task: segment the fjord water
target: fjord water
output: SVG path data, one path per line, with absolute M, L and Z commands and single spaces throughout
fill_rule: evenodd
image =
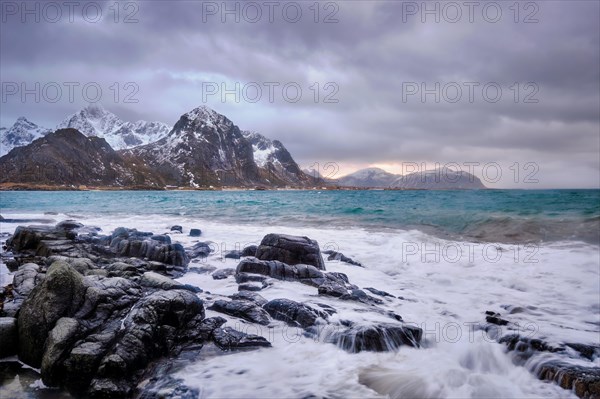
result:
M 50 224 L 69 218 L 102 228 L 104 234 L 121 225 L 162 234 L 175 224 L 184 226 L 184 234 L 172 234 L 172 239 L 188 246 L 199 240 L 188 236 L 189 228 L 202 228 L 202 241 L 210 241 L 216 251 L 202 262 L 220 269 L 237 266 L 237 260 L 223 258 L 223 252 L 257 242 L 269 232 L 310 236 L 318 241 L 322 248 L 335 249 L 364 264 L 364 269 L 325 258 L 328 271 L 347 273 L 351 282 L 362 288 L 374 287 L 400 297 L 381 306 L 425 330 L 422 349 L 402 347 L 399 351 L 348 353 L 327 342 L 327 330 L 312 338 L 279 322 L 267 328 L 248 324 L 230 318 L 227 325 L 245 332 L 263 335 L 272 342 L 273 348 L 218 356 L 205 353 L 173 374 L 206 398 L 254 397 L 271 398 L 329 397 L 334 398 L 378 397 L 406 398 L 439 397 L 474 398 L 575 397 L 573 393 L 541 381 L 532 374 L 539 356 L 522 365 L 493 338 L 513 332 L 552 343 L 575 342 L 600 346 L 600 252 L 598 239 L 600 220 L 600 190 L 379 191 L 310 191 L 132 192 L 0 192 L 0 212 L 6 219 L 49 219 Z M 338 309 L 331 321 L 351 321 L 358 325 L 376 322 L 390 322 L 388 317 L 346 301 L 317 297 L 315 288 L 292 282 L 280 282 L 259 293 L 267 299 L 287 298 L 309 304 L 318 302 Z M 188 273 L 178 280 L 210 292 L 213 299 L 238 292 L 234 279 L 214 280 L 207 274 Z M 481 330 L 488 310 L 500 313 L 513 324 L 486 332 Z M 600 359 L 585 360 L 573 353 L 566 359 L 564 354 L 543 354 L 576 364 L 600 367 Z M 0 231 L 12 233 L 19 223 L 1 222 Z M 207 317 L 224 315 L 207 310 Z M 11 277 L 5 274 L 0 279 L 3 285 Z
M 134 215 L 186 216 L 232 224 L 251 224 L 300 226 L 324 226 L 336 228 L 397 229 L 409 230 L 413 229 L 448 238 L 480 241 L 517 243 L 544 241 L 575 240 L 598 243 L 600 220 L 600 190 L 502 190 L 438 191 L 348 191 L 308 190 L 299 191 L 144 191 L 22 192 L 3 192 L 0 201 L 0 209 L 4 212 L 42 212 L 46 211 L 113 216 Z

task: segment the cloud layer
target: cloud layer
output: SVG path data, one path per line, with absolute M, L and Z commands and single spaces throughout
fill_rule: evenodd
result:
M 366 1 L 320 2 L 236 2 L 164 1 L 122 2 L 117 7 L 111 2 L 81 2 L 71 11 L 61 2 L 54 8 L 30 1 L 28 14 L 20 2 L 3 2 L 0 36 L 0 75 L 3 86 L 1 124 L 8 127 L 21 114 L 42 125 L 53 126 L 95 97 L 96 87 L 102 88 L 101 104 L 125 119 L 161 120 L 173 124 L 182 113 L 203 103 L 230 117 L 240 128 L 259 131 L 269 137 L 282 140 L 301 165 L 339 163 L 340 173 L 371 165 L 381 165 L 400 173 L 407 162 L 448 163 L 478 162 L 475 172 L 481 177 L 484 165 L 495 162 L 502 166 L 503 178 L 488 186 L 535 188 L 600 186 L 600 52 L 599 3 L 594 1 L 546 2 L 482 2 L 406 2 Z M 523 182 L 527 163 L 535 163 L 537 184 Z M 33 90 L 37 81 L 41 85 L 39 102 L 32 93 L 22 98 L 22 85 Z M 8 94 L 6 83 L 18 83 L 19 93 Z M 68 97 L 67 82 L 79 83 L 74 89 L 72 103 Z M 61 97 L 56 100 L 53 83 L 64 88 Z M 81 90 L 87 84 L 87 97 Z

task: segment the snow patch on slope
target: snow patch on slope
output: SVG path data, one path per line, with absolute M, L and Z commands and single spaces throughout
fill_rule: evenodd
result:
M 276 160 L 275 156 L 274 156 L 277 149 L 272 141 L 269 139 L 256 132 L 248 131 L 243 131 L 242 133 L 247 140 L 249 140 L 252 145 L 253 150 L 254 160 L 258 167 L 263 168 L 267 166 L 270 161 Z

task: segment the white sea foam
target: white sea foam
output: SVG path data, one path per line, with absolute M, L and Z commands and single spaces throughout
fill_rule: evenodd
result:
M 199 240 L 209 241 L 216 251 L 207 258 L 189 266 L 211 265 L 218 268 L 235 267 L 238 261 L 222 258 L 226 251 L 258 243 L 265 234 L 272 232 L 310 236 L 318 241 L 322 248 L 336 249 L 366 266 L 361 268 L 334 261 L 326 261 L 327 270 L 347 273 L 351 282 L 362 288 L 373 287 L 403 298 L 387 301 L 382 307 L 401 315 L 403 319 L 424 329 L 423 349 L 402 347 L 398 352 L 350 354 L 325 341 L 326 333 L 312 339 L 278 321 L 267 327 L 258 327 L 228 316 L 227 325 L 251 333 L 263 335 L 272 342 L 273 347 L 255 351 L 201 359 L 176 375 L 188 385 L 200 389 L 202 397 L 305 397 L 309 395 L 333 397 L 495 397 L 574 397 L 572 393 L 539 380 L 524 368 L 513 364 L 503 345 L 495 343 L 492 332 L 486 333 L 477 327 L 485 323 L 485 310 L 497 311 L 514 324 L 498 328 L 499 335 L 515 332 L 552 343 L 571 342 L 599 345 L 600 322 L 599 247 L 582 243 L 555 243 L 538 248 L 445 241 L 416 231 L 369 232 L 363 229 L 298 228 L 271 226 L 227 225 L 188 216 L 133 216 L 116 220 L 106 217 L 78 215 L 84 224 L 100 226 L 105 234 L 118 226 L 134 227 L 140 230 L 171 234 L 172 239 L 188 246 Z M 319 297 L 314 287 L 292 282 L 278 282 L 259 293 L 268 300 L 283 297 L 314 305 L 318 303 L 331 305 L 338 310 L 332 321 L 347 320 L 362 323 L 392 320 L 357 303 Z M 206 302 L 237 292 L 237 285 L 233 279 L 215 280 L 208 274 L 187 273 L 179 281 L 198 286 L 212 294 L 200 294 Z M 203 233 L 200 239 L 187 236 L 190 228 L 201 228 Z M 184 234 L 171 233 L 169 227 L 175 224 L 184 225 Z M 2 231 L 12 232 L 17 225 L 2 223 Z M 458 257 L 449 251 L 467 247 L 467 252 Z M 41 217 L 23 214 L 4 217 Z M 56 215 L 55 220 L 67 219 L 67 215 Z M 224 316 L 208 310 L 207 316 Z M 600 359 L 596 358 L 592 364 L 600 367 Z

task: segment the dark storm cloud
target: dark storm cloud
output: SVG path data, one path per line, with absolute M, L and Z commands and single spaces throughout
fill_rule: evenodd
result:
M 18 15 L 2 15 L 0 73 L 2 82 L 97 82 L 103 89 L 102 104 L 125 119 L 161 120 L 173 124 L 182 113 L 205 102 L 228 116 L 240 126 L 282 140 L 301 165 L 332 161 L 357 167 L 413 161 L 442 162 L 536 162 L 544 173 L 539 186 L 599 186 L 600 112 L 599 2 L 534 2 L 519 3 L 519 23 L 514 22 L 513 2 L 496 2 L 504 13 L 497 23 L 486 22 L 481 10 L 488 2 L 481 2 L 470 23 L 464 2 L 456 2 L 464 13 L 458 23 L 449 23 L 442 14 L 438 24 L 432 15 L 410 15 L 405 12 L 412 6 L 423 7 L 423 2 L 360 1 L 320 3 L 319 22 L 315 24 L 313 2 L 297 2 L 304 14 L 295 24 L 282 16 L 283 3 L 276 3 L 273 22 L 268 20 L 268 8 L 260 1 L 262 16 L 255 24 L 246 20 L 255 14 L 242 15 L 238 24 L 229 13 L 226 24 L 221 21 L 223 7 L 247 7 L 243 2 L 151 1 L 137 3 L 136 23 L 122 23 L 131 10 L 122 1 L 118 24 L 108 2 L 90 2 L 103 5 L 103 20 L 92 24 L 78 11 L 72 24 L 64 18 L 57 23 L 27 21 L 22 23 Z M 74 102 L 21 101 L 14 96 L 2 104 L 1 125 L 10 125 L 20 114 L 51 127 L 86 103 L 79 94 Z M 221 100 L 219 95 L 202 98 L 206 81 L 233 88 L 235 84 L 278 82 L 273 103 L 269 101 L 264 85 L 260 102 Z M 478 82 L 472 103 L 464 86 L 462 100 L 451 104 L 443 96 L 438 104 L 431 95 L 402 96 L 407 83 L 432 88 L 450 83 Z M 127 103 L 113 100 L 109 86 L 133 81 L 139 86 L 138 103 Z M 295 81 L 303 90 L 299 102 L 284 101 L 280 86 Z M 482 86 L 496 82 L 502 89 L 502 99 L 493 103 L 482 96 Z M 326 82 L 335 82 L 337 103 L 324 103 Z M 320 82 L 320 97 L 315 103 L 311 86 Z M 533 10 L 538 23 L 522 23 Z M 449 2 L 429 2 L 428 7 L 446 7 Z M 519 82 L 519 101 L 514 102 L 514 83 Z M 203 13 L 215 6 L 219 9 L 215 16 Z M 338 23 L 323 23 L 328 14 Z M 537 103 L 523 102 L 528 93 Z

